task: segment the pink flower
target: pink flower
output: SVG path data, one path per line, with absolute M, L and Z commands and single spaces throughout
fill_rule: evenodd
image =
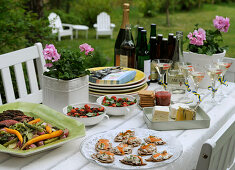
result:
M 44 50 L 43 49 L 43 53 L 45 60 L 51 60 L 53 62 L 58 61 L 60 58 L 60 54 L 58 54 L 57 50 L 53 44 L 52 44 L 47 45 L 46 43 L 46 46 Z
M 51 63 L 47 63 L 46 62 L 45 67 L 49 67 L 49 68 L 53 66 L 53 64 Z
M 190 41 L 190 45 L 191 44 L 199 46 L 203 45 L 205 43 L 202 41 L 206 40 L 206 34 L 205 30 L 204 30 L 201 28 L 197 29 L 199 30 L 194 30 L 194 32 L 192 33 L 190 32 L 187 37 L 188 37 Z
M 227 32 L 229 28 L 230 24 L 230 22 L 229 24 L 230 19 L 226 17 L 227 18 L 225 18 L 221 16 L 216 16 L 216 17 L 213 21 L 214 27 L 220 31 L 221 32 Z
M 94 48 L 93 48 L 89 45 L 86 43 L 83 44 L 79 46 L 79 47 L 81 51 L 79 52 L 81 52 L 85 51 L 85 55 L 86 55 L 90 54 L 88 53 L 94 51 Z

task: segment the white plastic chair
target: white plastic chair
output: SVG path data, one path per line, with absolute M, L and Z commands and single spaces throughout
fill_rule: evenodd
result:
M 52 27 L 52 32 L 53 34 L 58 33 L 58 41 L 61 41 L 61 37 L 64 36 L 70 36 L 72 40 L 73 38 L 73 29 L 71 24 L 66 24 L 62 23 L 60 18 L 57 14 L 52 12 L 48 17 L 50 25 L 48 26 L 51 27 Z M 70 28 L 68 29 L 64 29 L 63 26 L 68 27 Z
M 199 157 L 196 170 L 227 170 L 225 169 L 234 170 L 235 168 L 235 115 L 233 115 L 231 119 L 225 123 L 225 124 L 212 138 L 207 140 L 203 145 Z
M 115 26 L 115 24 L 112 24 L 110 20 L 110 16 L 105 12 L 101 12 L 97 17 L 97 24 L 95 24 L 93 25 L 96 30 L 96 39 L 98 39 L 98 36 L 101 35 L 110 35 L 111 40 L 113 37 L 113 29 Z
M 1 55 L 0 56 L 0 67 L 1 75 L 4 87 L 4 90 L 6 98 L 6 103 L 10 103 L 20 101 L 26 102 L 41 103 L 42 101 L 42 92 L 41 88 L 42 80 L 42 76 L 43 72 L 45 69 L 44 64 L 45 66 L 45 59 L 44 61 L 42 50 L 43 52 L 42 44 L 40 43 L 36 43 L 35 45 L 30 47 L 19 50 Z M 15 75 L 19 98 L 16 99 L 16 96 L 13 87 L 12 76 L 11 78 L 10 67 L 13 66 Z M 26 66 L 30 89 L 30 94 L 27 93 L 26 84 L 22 65 L 24 62 Z M 0 92 L 0 105 L 2 105 L 3 104 L 1 94 Z M 39 85 L 38 82 L 38 78 L 39 80 Z

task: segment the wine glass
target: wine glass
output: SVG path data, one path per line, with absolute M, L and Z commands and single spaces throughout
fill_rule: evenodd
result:
M 163 86 L 166 91 L 166 84 L 164 82 L 164 76 L 171 66 L 172 64 L 172 60 L 166 59 L 155 59 L 154 62 L 156 63 L 156 67 L 155 67 L 158 73 L 160 78 L 159 82 L 160 82 L 162 86 L 163 84 Z
M 184 96 L 183 99 L 180 100 L 181 103 L 186 103 L 188 104 L 193 102 L 191 98 L 189 96 L 189 92 L 191 92 L 190 86 L 189 83 L 189 76 L 191 71 L 193 71 L 193 66 L 189 64 L 187 64 L 184 62 L 179 62 L 178 65 L 180 72 L 182 72 L 184 76 L 186 88 L 187 88 L 187 91 Z
M 219 76 L 220 76 L 223 71 L 224 70 L 219 69 L 216 64 L 212 64 L 214 63 L 210 64 L 207 64 L 205 67 L 206 70 L 208 75 L 209 75 L 209 77 L 211 81 L 211 86 L 208 87 L 208 89 L 212 92 L 211 95 L 212 93 L 212 98 L 211 103 L 214 105 L 218 103 L 215 100 L 215 94 L 217 91 L 216 85 L 216 81 L 217 81 Z
M 232 64 L 233 63 L 229 62 L 223 61 L 223 59 L 218 59 L 215 64 L 216 64 L 217 68 L 222 70 L 222 73 L 220 75 L 218 81 L 219 79 L 220 84 L 218 88 L 220 89 L 220 91 L 219 95 L 223 96 L 221 97 L 226 97 L 227 95 L 223 93 L 223 89 L 224 85 L 225 87 L 227 86 L 225 81 L 224 80 L 224 76 L 225 74 Z
M 200 82 L 204 79 L 205 75 L 205 71 L 201 66 L 197 64 L 198 65 L 193 65 L 193 68 L 191 72 L 190 73 L 190 77 L 192 78 L 195 89 L 193 92 L 193 94 L 197 95 L 197 104 L 199 101 L 199 104 L 201 99 L 200 98 L 199 90 L 198 92 Z

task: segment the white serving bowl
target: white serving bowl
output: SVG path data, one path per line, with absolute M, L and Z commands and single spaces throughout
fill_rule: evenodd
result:
M 104 106 L 104 111 L 104 113 L 98 116 L 93 117 L 81 118 L 70 116 L 67 115 L 68 111 L 67 113 L 67 108 L 68 106 L 63 108 L 63 113 L 67 116 L 74 119 L 79 121 L 80 122 L 84 123 L 85 126 L 89 126 L 94 125 L 100 123 L 103 119 L 104 117 L 108 119 L 109 119 L 109 117 L 106 113 L 106 109 Z M 71 104 L 71 106 L 80 108 L 87 104 L 89 106 L 93 108 L 94 107 L 96 108 L 103 107 L 103 106 L 100 105 L 96 103 L 80 103 L 78 104 Z
M 108 116 L 109 115 L 113 115 L 117 116 L 122 115 L 126 115 L 134 110 L 134 109 L 137 105 L 137 103 L 134 104 L 129 106 L 121 107 L 110 107 L 102 105 L 103 98 L 106 96 L 102 96 L 97 99 L 97 103 L 101 105 L 106 108 Z M 127 98 L 132 101 L 134 101 L 136 98 L 130 95 L 112 94 L 114 95 L 105 95 L 110 98 L 110 97 L 114 96 L 118 98 Z

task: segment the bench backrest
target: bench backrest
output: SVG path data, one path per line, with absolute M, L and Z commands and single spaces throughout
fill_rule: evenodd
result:
M 105 12 L 101 12 L 97 17 L 97 30 L 100 31 L 98 30 L 102 31 L 109 30 L 111 29 L 110 24 L 111 26 L 110 16 Z
M 50 13 L 48 17 L 50 25 L 51 28 L 52 26 L 52 33 L 57 33 L 58 31 L 58 29 L 62 31 L 63 31 L 63 28 L 62 23 L 60 18 L 57 14 L 52 12 L 53 13 Z
M 0 95 L 0 105 L 5 103 L 9 103 L 19 101 L 31 102 L 36 103 L 42 103 L 42 92 L 41 88 L 42 80 L 42 75 L 44 68 L 45 62 L 42 51 L 43 51 L 42 44 L 37 42 L 35 45 L 27 48 L 8 53 L 0 55 L 0 66 L 1 76 L 2 82 L 4 89 L 5 102 L 3 103 L 2 99 L 3 95 L 2 88 Z M 27 91 L 27 84 L 28 82 L 29 86 L 28 88 L 29 94 Z M 27 82 L 25 78 L 27 77 Z M 16 95 L 16 90 L 18 92 Z
M 203 144 L 199 158 L 196 170 L 225 170 L 228 168 L 233 167 L 234 169 L 235 147 L 235 115 L 233 115 L 231 119 L 210 139 L 209 139 Z

